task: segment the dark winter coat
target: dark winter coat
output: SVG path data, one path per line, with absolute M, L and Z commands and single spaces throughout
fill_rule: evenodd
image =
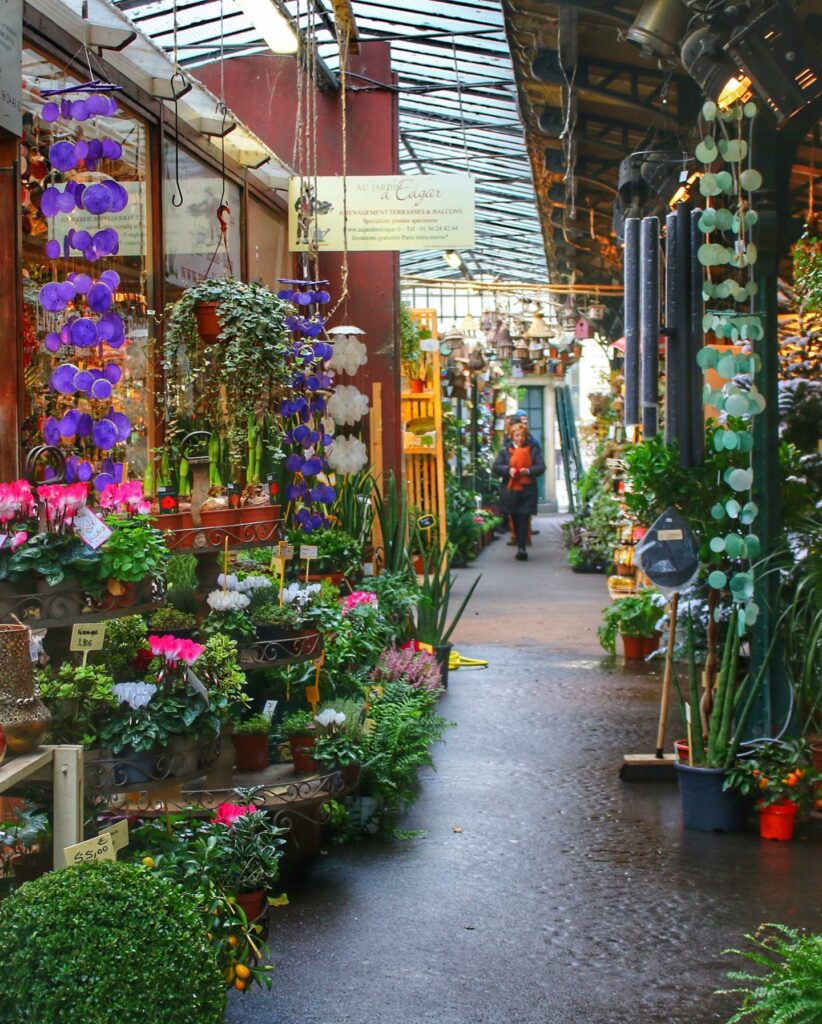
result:
M 505 446 L 500 450 L 493 467 L 494 474 L 501 478 L 500 505 L 503 514 L 508 515 L 519 513 L 536 516 L 538 493 L 536 478 L 544 474 L 546 469 L 540 446 L 531 438 L 529 444 L 532 463 L 526 485 L 520 491 L 510 491 L 508 487 L 511 447 Z

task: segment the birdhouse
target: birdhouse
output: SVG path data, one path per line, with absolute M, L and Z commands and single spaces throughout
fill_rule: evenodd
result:
M 583 340 L 592 338 L 594 333 L 589 320 L 585 317 L 579 317 L 576 321 L 574 331 L 574 335 L 577 340 Z

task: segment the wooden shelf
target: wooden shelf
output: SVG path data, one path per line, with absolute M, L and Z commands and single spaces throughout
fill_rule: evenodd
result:
M 428 389 L 421 392 L 403 391 L 401 394 L 402 399 L 415 400 L 429 400 L 433 398 L 434 394 L 432 390 Z
M 54 753 L 54 746 L 41 746 L 24 755 L 8 755 L 0 767 L 0 793 L 14 786 L 39 774 L 47 779 L 51 778 Z
M 418 447 L 408 447 L 404 448 L 404 454 L 409 455 L 429 455 L 433 456 L 437 455 L 437 451 L 435 447 Z

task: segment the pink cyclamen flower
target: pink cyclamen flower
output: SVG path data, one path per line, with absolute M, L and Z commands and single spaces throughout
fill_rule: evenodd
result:
M 240 818 L 254 811 L 255 807 L 248 805 L 240 805 L 224 802 L 218 806 L 215 817 L 210 820 L 214 823 L 219 823 L 225 825 L 230 828 Z
M 345 614 L 352 609 L 361 605 L 370 604 L 376 606 L 378 605 L 377 595 L 371 592 L 355 591 L 342 598 L 342 612 Z
M 182 639 L 177 654 L 179 660 L 190 666 L 192 666 L 199 658 L 205 649 L 204 645 L 199 644 L 192 640 L 188 639 Z
M 28 539 L 28 533 L 24 531 L 17 531 L 11 539 L 10 550 L 13 552 L 23 545 Z

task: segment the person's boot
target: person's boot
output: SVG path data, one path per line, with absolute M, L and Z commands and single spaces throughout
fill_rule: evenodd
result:
M 520 561 L 527 561 L 529 557 L 527 551 L 523 548 L 519 548 L 516 554 L 515 558 Z

